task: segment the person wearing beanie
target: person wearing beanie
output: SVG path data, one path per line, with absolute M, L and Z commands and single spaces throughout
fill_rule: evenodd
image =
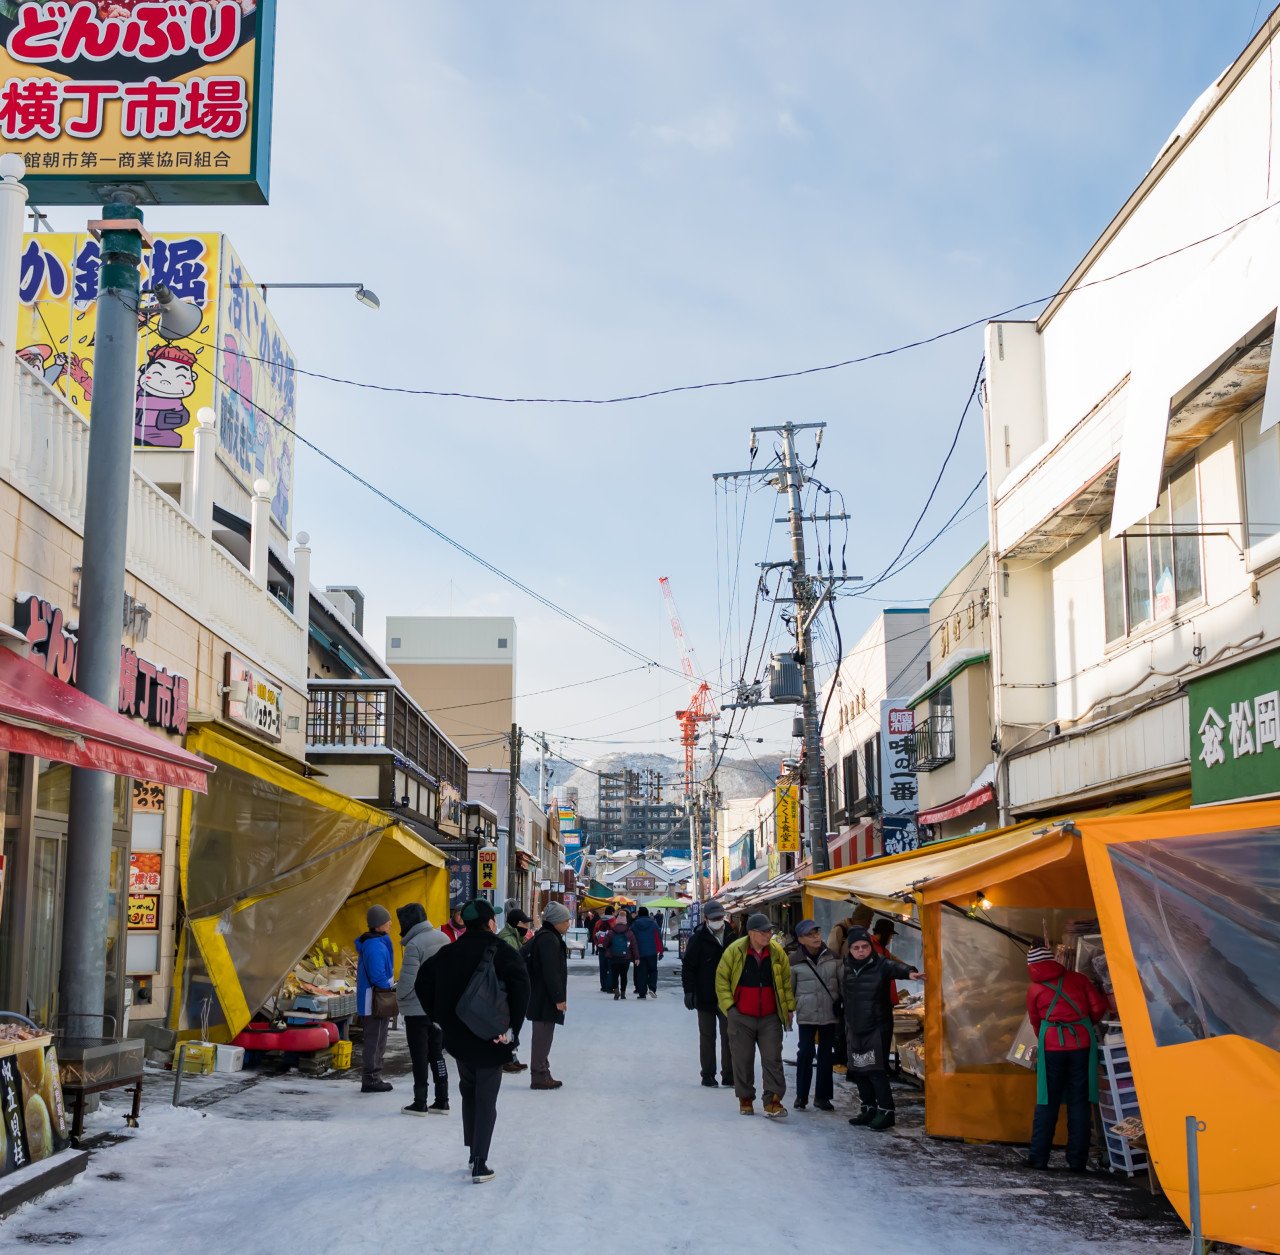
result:
M 598 959 L 600 987 L 602 993 L 612 993 L 612 966 L 608 950 L 609 931 L 612 927 L 613 917 L 607 911 L 602 913 L 593 927 L 591 938 Z
M 844 961 L 842 986 L 848 1053 L 848 1070 L 854 1077 L 862 1104 L 861 1112 L 849 1122 L 883 1132 L 896 1122 L 895 1104 L 888 1076 L 888 1060 L 893 1030 L 893 1013 L 890 998 L 890 982 L 894 979 L 923 980 L 923 974 L 905 964 L 876 954 L 871 934 L 865 927 L 854 925 L 847 930 L 848 953 Z
M 1090 1145 L 1092 1119 L 1090 1105 L 1097 1102 L 1098 1049 L 1096 1027 L 1107 1014 L 1107 1003 L 1091 980 L 1083 973 L 1067 971 L 1046 947 L 1033 947 L 1027 955 L 1029 982 L 1026 1011 L 1039 1042 L 1036 1062 L 1037 1098 L 1026 1166 L 1047 1169 L 1061 1106 L 1065 1100 L 1067 1112 L 1066 1164 L 1072 1172 L 1086 1172 Z
M 681 977 L 686 1008 L 697 1012 L 699 1036 L 699 1052 L 702 1086 L 710 1088 L 732 1085 L 731 1051 L 727 1017 L 719 1007 L 715 985 L 717 967 L 726 948 L 735 936 L 727 927 L 725 909 L 720 902 L 713 900 L 702 909 L 702 921 L 689 938 L 681 962 Z M 717 1036 L 720 1044 L 720 1065 L 717 1082 L 716 1050 Z
M 532 1026 L 531 1088 L 535 1090 L 556 1090 L 563 1083 L 553 1077 L 549 1065 L 549 1055 L 556 1026 L 563 1025 L 567 1003 L 568 948 L 563 939 L 570 925 L 570 913 L 563 904 L 551 901 L 543 912 L 542 925 L 529 944 L 527 963 L 531 987 L 528 1016 Z
M 639 960 L 635 972 L 635 988 L 638 999 L 643 1000 L 648 996 L 657 997 L 657 966 L 664 949 L 660 930 L 646 907 L 641 906 L 631 926 L 636 945 Z
M 497 937 L 519 953 L 532 934 L 530 917 L 509 899 L 505 911 L 503 927 L 498 931 Z M 520 1061 L 513 1052 L 512 1058 L 504 1067 L 504 1071 L 514 1074 L 528 1070 L 528 1065 Z
M 626 913 L 619 909 L 605 935 L 605 948 L 610 964 L 610 987 L 615 1000 L 626 1000 L 628 973 L 633 962 L 638 968 L 639 958 L 636 940 Z M 640 985 L 637 971 L 637 990 Z
M 746 917 L 746 935 L 728 944 L 715 971 L 718 1004 L 728 1019 L 734 1086 L 743 1116 L 754 1114 L 755 1084 L 755 1053 L 760 1050 L 764 1114 L 771 1118 L 786 1117 L 787 1111 L 780 1101 L 787 1090 L 782 1060 L 782 1033 L 791 1027 L 795 1004 L 790 964 L 783 946 L 775 939 L 769 917 L 757 912 Z
M 820 926 L 813 919 L 803 919 L 795 927 L 797 947 L 792 957 L 791 967 L 799 1038 L 796 1066 L 796 1098 L 793 1104 L 795 1111 L 807 1108 L 811 1081 L 814 1086 L 815 1108 L 832 1112 L 834 1091 L 832 1056 L 840 999 L 841 970 L 839 961 L 823 942 Z
M 390 937 L 391 913 L 382 905 L 372 905 L 366 912 L 367 931 L 355 940 L 357 955 L 357 1008 L 361 1018 L 362 1032 L 362 1093 L 390 1092 L 394 1087 L 382 1078 L 382 1067 L 391 1015 L 373 1013 L 374 990 L 394 992 L 394 954 Z
M 414 985 L 423 1012 L 442 1029 L 445 1047 L 457 1064 L 461 1099 L 463 1134 L 474 1184 L 491 1181 L 495 1175 L 488 1165 L 504 1063 L 510 1062 L 526 1017 L 530 992 L 529 977 L 520 954 L 498 940 L 494 907 L 482 898 L 468 902 L 460 912 L 466 930 L 457 941 L 438 950 L 419 970 Z M 459 1006 L 474 974 L 488 960 L 505 999 L 510 1028 L 495 1038 L 477 1036 L 459 1014 Z
M 415 983 L 418 970 L 432 955 L 449 943 L 444 934 L 429 923 L 425 909 L 420 903 L 411 903 L 397 908 L 402 950 L 402 964 L 396 987 L 397 1002 L 404 1021 L 407 1043 L 411 1057 L 414 1085 L 413 1101 L 402 1109 L 407 1115 L 445 1114 L 449 1111 L 448 1074 L 443 1051 L 443 1038 L 439 1029 L 423 1011 L 416 993 Z M 428 1091 L 434 1082 L 434 1099 L 428 1106 Z

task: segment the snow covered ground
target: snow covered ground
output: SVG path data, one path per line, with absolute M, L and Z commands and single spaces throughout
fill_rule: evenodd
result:
M 828 1252 L 847 1244 L 888 1255 L 1078 1254 L 1084 1248 L 1117 1255 L 1181 1255 L 1188 1241 L 1166 1211 L 1149 1216 L 1145 1190 L 1109 1180 L 1020 1171 L 1015 1150 L 935 1143 L 919 1135 L 919 1103 L 907 1101 L 902 1127 L 881 1136 L 847 1125 L 852 1087 L 837 1083 L 837 1114 L 806 1111 L 779 1121 L 741 1117 L 732 1091 L 703 1089 L 698 1083 L 695 1016 L 685 1010 L 668 961 L 657 1001 L 618 1003 L 599 993 L 594 961 L 571 962 L 569 1023 L 558 1031 L 551 1064 L 564 1089 L 535 1093 L 521 1077 L 505 1077 L 491 1162 L 498 1175 L 491 1185 L 473 1186 L 467 1173 L 456 1091 L 450 1116 L 411 1118 L 399 1112 L 410 1096 L 408 1078 L 398 1077 L 392 1095 L 361 1095 L 356 1072 L 340 1078 L 281 1077 L 256 1080 L 201 1109 L 170 1109 L 163 1086 L 150 1087 L 138 1131 L 123 1130 L 121 1101 L 92 1117 L 90 1129 L 125 1134 L 96 1153 L 84 1177 L 0 1222 L 0 1246 L 13 1250 L 58 1245 L 102 1255 L 150 1250 L 202 1254 L 370 1250 L 539 1253 L 586 1247 L 623 1255 L 633 1252 Z M 196 1103 L 208 1097 L 208 1083 L 196 1081 L 187 1090 Z M 392 1036 L 401 1068 L 404 1035 Z

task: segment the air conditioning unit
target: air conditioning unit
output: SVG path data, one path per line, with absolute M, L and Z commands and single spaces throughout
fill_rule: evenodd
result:
M 776 654 L 771 657 L 769 672 L 770 702 L 782 704 L 799 704 L 803 701 L 801 667 L 790 654 Z

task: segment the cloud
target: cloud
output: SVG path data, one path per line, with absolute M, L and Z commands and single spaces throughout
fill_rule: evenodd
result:
M 782 110 L 776 117 L 776 128 L 778 133 L 784 137 L 806 140 L 810 139 L 810 133 L 795 117 L 789 110 Z
M 677 146 L 684 145 L 703 152 L 732 149 L 735 145 L 738 129 L 736 116 L 728 109 L 722 106 L 715 109 L 693 115 L 677 123 L 658 124 L 642 128 L 642 131 L 666 145 Z

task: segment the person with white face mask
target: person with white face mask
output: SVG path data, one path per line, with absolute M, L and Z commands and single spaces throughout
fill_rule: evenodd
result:
M 716 970 L 725 948 L 735 937 L 727 922 L 723 905 L 713 900 L 703 910 L 703 922 L 693 933 L 686 946 L 681 971 L 686 1007 L 698 1013 L 701 1084 L 709 1088 L 733 1085 L 727 1016 L 719 1009 L 715 987 Z M 720 1042 L 720 1078 L 717 1083 L 716 1052 L 717 1034 Z

